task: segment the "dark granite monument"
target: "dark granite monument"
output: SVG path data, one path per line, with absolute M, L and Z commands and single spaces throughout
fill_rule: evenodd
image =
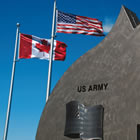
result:
M 36 136 L 36 140 L 66 140 L 75 139 L 64 136 L 65 127 L 66 119 L 66 104 L 74 100 L 78 101 L 86 106 L 91 106 L 102 105 L 104 109 L 103 124 L 103 140 L 140 140 L 140 26 L 139 24 L 140 22 L 135 13 L 126 8 L 123 5 L 117 20 L 115 24 L 110 32 L 99 45 L 92 49 L 82 56 L 67 70 L 59 81 L 51 94 L 42 114 L 39 124 Z M 77 140 L 81 140 L 78 137 Z
M 74 138 L 89 139 L 96 139 L 98 140 L 103 139 L 103 123 L 104 113 L 104 109 L 102 105 L 91 106 L 87 107 L 86 106 L 82 104 L 77 101 L 70 101 L 70 102 L 66 104 L 66 123 L 65 127 L 64 136 L 66 136 L 70 138 Z

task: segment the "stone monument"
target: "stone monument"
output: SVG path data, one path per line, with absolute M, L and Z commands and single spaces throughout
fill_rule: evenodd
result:
M 104 109 L 103 124 L 103 140 L 140 140 L 140 26 L 139 24 L 140 22 L 135 13 L 126 8 L 127 7 L 122 6 L 120 13 L 117 20 L 109 34 L 107 35 L 101 43 L 86 53 L 82 56 L 67 70 L 59 81 L 51 94 L 42 114 L 39 124 L 36 136 L 36 140 L 69 140 L 73 138 L 64 137 L 64 132 L 66 120 L 66 104 L 71 101 L 75 100 L 85 105 L 90 106 L 102 105 Z M 80 138 L 76 139 L 80 140 Z

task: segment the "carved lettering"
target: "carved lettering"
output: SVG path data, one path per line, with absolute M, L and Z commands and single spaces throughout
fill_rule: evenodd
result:
M 103 90 L 104 86 L 104 84 L 98 84 L 98 90 Z
M 104 85 L 105 91 L 107 89 L 108 83 L 105 83 Z
M 92 91 L 92 86 L 90 85 L 88 89 L 88 93 L 90 91 Z
M 100 84 L 86 85 L 82 85 L 77 87 L 77 92 L 80 92 L 78 93 L 83 92 L 87 92 L 98 91 L 102 91 L 107 90 L 108 86 L 108 83 L 98 83 Z
M 97 89 L 97 85 L 93 85 L 93 91 L 97 90 L 95 91 L 99 90 Z
M 78 86 L 77 91 L 80 92 L 86 92 L 86 86 Z

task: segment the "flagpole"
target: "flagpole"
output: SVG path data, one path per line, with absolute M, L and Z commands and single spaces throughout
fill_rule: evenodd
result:
M 16 60 L 17 48 L 17 44 L 18 40 L 19 30 L 20 25 L 18 22 L 17 25 L 16 37 L 15 46 L 14 55 L 13 62 L 13 66 L 12 70 L 11 81 L 9 95 L 8 105 L 7 109 L 7 113 L 5 125 L 4 134 L 3 140 L 7 140 L 8 129 L 9 125 L 9 121 L 11 109 L 12 95 L 13 88 L 14 76 L 15 72 Z
M 50 86 L 51 78 L 52 64 L 53 51 L 54 45 L 55 31 L 54 33 L 55 29 L 55 23 L 56 9 L 56 0 L 54 0 L 54 6 L 53 15 L 52 28 L 51 41 L 50 56 L 49 62 L 48 77 L 47 89 L 46 98 L 46 102 L 47 102 L 50 92 Z

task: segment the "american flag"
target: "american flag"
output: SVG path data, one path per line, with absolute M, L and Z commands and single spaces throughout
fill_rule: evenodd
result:
M 59 33 L 64 33 L 81 34 L 89 35 L 100 36 L 104 36 L 103 32 L 102 23 L 102 22 L 97 19 L 93 18 L 86 17 L 82 16 L 78 16 L 76 15 L 65 13 L 57 10 L 57 17 L 56 15 L 57 20 L 56 27 L 57 25 L 56 30 L 56 32 Z

